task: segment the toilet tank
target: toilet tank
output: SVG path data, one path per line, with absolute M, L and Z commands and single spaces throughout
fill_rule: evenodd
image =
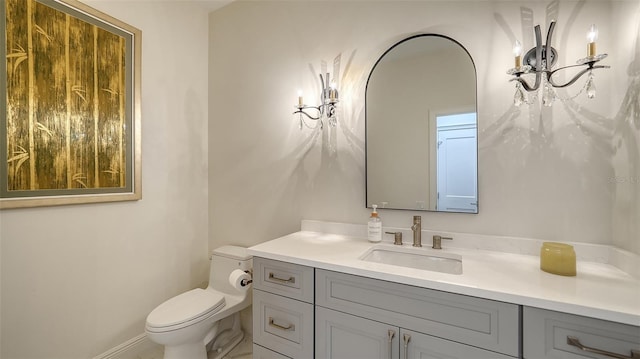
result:
M 234 294 L 238 294 L 238 291 L 230 285 L 228 280 L 229 276 L 233 270 L 238 269 L 245 271 L 252 269 L 252 257 L 247 254 L 247 249 L 243 247 L 229 245 L 220 247 L 214 250 L 212 254 L 210 269 L 209 286 L 219 291 Z

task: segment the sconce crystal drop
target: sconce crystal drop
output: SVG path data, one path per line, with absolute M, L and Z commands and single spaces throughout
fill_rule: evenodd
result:
M 596 87 L 594 83 L 593 77 L 594 77 L 593 73 L 590 73 L 588 79 L 586 86 L 586 93 L 588 98 L 591 99 L 595 98 L 596 94 Z
M 550 107 L 552 106 L 556 98 L 555 92 L 552 86 L 547 82 L 544 86 L 543 91 L 543 95 L 542 100 L 543 106 Z
M 516 91 L 514 97 L 514 104 L 515 106 L 519 106 L 526 102 L 524 92 L 520 83 L 517 83 L 516 86 Z

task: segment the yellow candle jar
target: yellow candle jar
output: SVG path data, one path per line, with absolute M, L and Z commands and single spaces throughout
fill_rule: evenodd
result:
M 568 276 L 576 276 L 576 255 L 573 246 L 567 244 L 551 242 L 544 242 L 541 248 L 540 257 L 540 269 L 546 272 L 559 275 Z

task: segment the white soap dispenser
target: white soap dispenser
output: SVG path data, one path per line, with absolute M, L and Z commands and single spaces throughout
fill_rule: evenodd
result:
M 382 239 L 382 222 L 378 215 L 377 210 L 377 205 L 372 205 L 373 209 L 370 217 L 368 221 L 368 240 L 371 242 L 380 242 Z

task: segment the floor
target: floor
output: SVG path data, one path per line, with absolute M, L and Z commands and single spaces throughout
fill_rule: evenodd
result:
M 163 350 L 162 346 L 154 345 L 153 347 L 144 351 L 137 353 L 134 358 L 133 356 L 132 358 L 128 356 L 122 359 L 130 359 L 128 358 L 135 359 L 163 359 Z
M 252 337 L 246 336 L 241 342 L 222 359 L 252 359 Z M 135 359 L 163 359 L 163 349 L 161 346 L 157 346 L 136 356 Z M 209 356 L 212 357 L 213 353 Z
M 246 336 L 241 342 L 222 359 L 252 359 L 252 337 Z

